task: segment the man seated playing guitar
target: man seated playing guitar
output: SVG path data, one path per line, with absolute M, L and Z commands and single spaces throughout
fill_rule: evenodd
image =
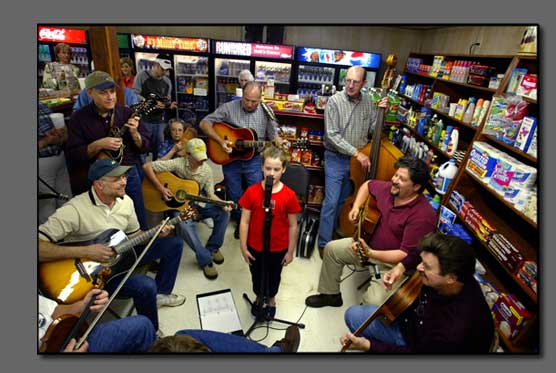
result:
M 279 146 L 284 140 L 277 134 L 277 123 L 272 115 L 268 113 L 261 102 L 262 98 L 262 89 L 259 83 L 250 80 L 243 87 L 243 95 L 241 100 L 234 100 L 223 104 L 200 121 L 200 127 L 209 138 L 217 142 L 227 154 L 232 152 L 231 144 L 216 133 L 212 127 L 214 122 L 226 122 L 241 128 L 249 128 L 257 134 L 258 140 L 275 140 Z M 262 180 L 262 164 L 259 154 L 248 160 L 237 160 L 223 165 L 224 182 L 229 199 L 237 203 L 244 191 L 242 184 L 242 175 L 246 181 L 246 188 Z M 237 224 L 234 234 L 235 239 L 239 239 L 239 223 L 241 215 L 241 209 L 232 211 L 231 216 Z
M 478 284 L 473 276 L 475 269 L 475 257 L 472 248 L 458 237 L 436 233 L 426 236 L 420 243 L 420 263 L 416 267 L 423 285 L 416 300 L 387 327 L 376 319 L 357 336 L 349 332 L 341 338 L 342 345 L 351 344 L 348 348 L 376 353 L 386 352 L 433 353 L 486 353 L 490 350 L 494 335 L 494 324 L 489 307 Z M 346 324 L 352 332 L 359 328 L 377 309 L 375 305 L 351 306 L 345 313 Z M 388 288 L 403 272 L 404 266 L 400 264 L 384 276 L 384 283 Z
M 103 244 L 95 243 L 82 246 L 72 245 L 71 242 L 92 240 L 108 229 L 119 229 L 130 238 L 137 237 L 141 233 L 131 198 L 125 194 L 127 176 L 130 166 L 120 166 L 114 161 L 106 158 L 95 162 L 89 170 L 89 179 L 92 185 L 88 191 L 73 198 L 61 207 L 43 224 L 38 227 L 38 235 L 39 262 L 45 262 L 76 258 L 88 258 L 95 262 L 106 263 L 116 255 L 113 249 Z M 179 306 L 185 302 L 185 297 L 172 293 L 176 279 L 183 248 L 183 242 L 180 238 L 167 236 L 173 228 L 169 223 L 163 229 L 140 263 L 141 266 L 160 258 L 160 268 L 155 279 L 144 275 L 132 275 L 124 285 L 119 294 L 133 298 L 138 314 L 147 316 L 158 330 L 158 315 L 157 306 Z M 81 263 L 75 272 L 77 278 L 72 277 L 70 282 L 61 294 L 48 294 L 64 301 L 64 297 L 70 297 L 70 289 L 77 291 L 82 287 L 94 285 L 92 280 L 87 278 L 83 267 L 88 263 Z M 110 293 L 115 290 L 122 277 L 112 273 L 111 280 L 103 288 Z M 40 285 L 42 289 L 48 287 L 44 282 L 57 281 L 55 278 L 45 278 Z M 63 241 L 70 243 L 63 246 L 58 243 Z M 73 282 L 80 281 L 79 287 Z
M 66 346 L 61 346 L 62 351 L 54 351 L 50 338 L 54 337 L 56 343 L 68 335 L 61 336 L 57 334 L 66 330 L 59 331 L 53 322 L 59 318 L 79 316 L 87 311 L 86 307 L 92 297 L 96 298 L 89 307 L 91 312 L 99 312 L 108 302 L 108 293 L 99 289 L 91 289 L 83 299 L 68 305 L 58 303 L 41 295 L 38 296 L 38 326 L 39 352 L 70 352 L 129 353 L 146 352 L 154 342 L 156 338 L 155 330 L 149 319 L 142 315 L 132 316 L 107 322 L 100 324 L 93 329 L 83 344 L 77 348 L 78 338 L 71 338 Z
M 134 202 L 135 211 L 141 227 L 144 231 L 148 228 L 141 187 L 141 174 L 139 169 L 141 162 L 140 154 L 146 152 L 150 145 L 146 130 L 140 120 L 136 118 L 134 110 L 130 108 L 117 103 L 116 90 L 117 85 L 108 73 L 100 71 L 96 71 L 86 76 L 85 87 L 93 102 L 73 113 L 68 126 L 67 158 L 73 195 L 77 195 L 84 192 L 88 189 L 87 174 L 90 164 L 100 157 L 117 157 L 121 154 L 121 159 L 115 159 L 123 165 L 132 166 L 127 175 L 126 192 Z M 127 128 L 122 137 L 113 137 L 113 131 Z
M 435 230 L 436 214 L 421 192 L 428 181 L 428 168 L 424 162 L 416 158 L 402 157 L 395 164 L 396 172 L 390 181 L 370 180 L 362 184 L 349 214 L 350 219 L 354 222 L 371 193 L 376 200 L 377 208 L 381 215 L 368 243 L 361 238 L 358 243 L 351 238 L 329 241 L 325 247 L 318 287 L 319 294 L 307 297 L 305 302 L 308 307 L 342 306 L 343 302 L 340 291 L 340 280 L 344 266 L 348 264 L 359 265 L 361 261 L 360 256 L 372 263 L 376 263 L 380 271 L 388 270 L 399 262 L 411 258 L 419 242 L 425 235 Z M 373 280 L 364 298 L 365 303 L 380 304 L 387 295 L 376 279 Z M 359 255 L 356 244 L 360 244 L 363 254 Z
M 224 241 L 224 237 L 229 219 L 231 207 L 227 205 L 215 194 L 213 173 L 211 167 L 206 164 L 207 156 L 205 143 L 200 138 L 194 138 L 187 141 L 185 148 L 185 156 L 169 160 L 162 160 L 146 163 L 143 167 L 146 176 L 161 194 L 165 201 L 171 200 L 174 196 L 169 186 L 161 183 L 156 174 L 160 172 L 172 172 L 181 178 L 195 180 L 199 184 L 200 190 L 205 192 L 206 196 L 222 207 L 209 203 L 204 207 L 196 205 L 200 219 L 212 218 L 214 226 L 206 245 L 202 243 L 195 229 L 195 225 L 191 220 L 183 221 L 177 224 L 177 236 L 182 237 L 195 253 L 198 264 L 208 279 L 216 279 L 218 274 L 213 262 L 221 265 L 225 259 L 219 249 Z M 233 201 L 228 201 L 231 206 Z

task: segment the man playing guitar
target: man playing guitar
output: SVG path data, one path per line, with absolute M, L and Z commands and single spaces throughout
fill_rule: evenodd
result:
M 249 128 L 255 132 L 259 140 L 274 140 L 279 146 L 284 141 L 277 133 L 277 123 L 273 117 L 267 113 L 261 102 L 262 98 L 262 89 L 259 83 L 250 80 L 243 87 L 243 95 L 241 100 L 234 100 L 223 104 L 200 121 L 200 127 L 207 136 L 218 143 L 226 153 L 232 153 L 231 143 L 217 134 L 212 127 L 214 122 L 226 122 L 241 128 Z M 262 180 L 262 164 L 259 154 L 248 160 L 235 160 L 223 166 L 224 181 L 229 199 L 237 203 L 243 193 L 242 176 L 245 177 L 247 187 Z M 239 222 L 241 215 L 241 209 L 233 210 L 231 217 L 238 223 L 233 236 L 239 240 Z
M 187 141 L 185 148 L 186 153 L 183 157 L 167 160 L 162 160 L 146 163 L 143 167 L 146 176 L 161 194 L 163 199 L 167 201 L 174 197 L 170 186 L 163 184 L 157 177 L 156 173 L 163 172 L 172 172 L 180 178 L 196 180 L 201 190 L 205 192 L 209 199 L 213 200 L 215 204 L 207 203 L 204 207 L 196 205 L 200 219 L 212 218 L 214 226 L 206 244 L 202 243 L 196 231 L 194 222 L 187 220 L 177 224 L 176 234 L 184 240 L 194 250 L 199 267 L 203 270 L 204 275 L 209 279 L 216 279 L 218 274 L 213 262 L 221 265 L 225 259 L 219 250 L 224 241 L 224 237 L 229 219 L 229 212 L 231 208 L 215 194 L 213 173 L 211 167 L 206 164 L 207 156 L 205 143 L 200 138 L 194 138 Z M 178 212 L 171 211 L 172 216 Z M 233 201 L 227 201 L 232 205 Z
M 427 236 L 420 242 L 420 263 L 416 267 L 423 285 L 416 300 L 389 325 L 384 325 L 378 320 L 374 320 L 358 335 L 348 333 L 341 338 L 342 345 L 350 344 L 349 348 L 374 353 L 388 352 L 431 353 L 486 353 L 490 351 L 494 338 L 494 322 L 479 285 L 473 276 L 475 269 L 475 258 L 473 249 L 458 237 L 435 233 Z M 370 316 L 378 309 L 375 305 L 351 306 L 345 313 L 346 323 L 352 333 Z M 384 276 L 384 284 L 387 288 L 399 277 L 404 267 L 401 263 Z

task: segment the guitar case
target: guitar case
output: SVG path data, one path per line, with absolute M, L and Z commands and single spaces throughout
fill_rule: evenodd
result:
M 303 219 L 300 225 L 298 241 L 296 251 L 296 256 L 306 258 L 310 258 L 316 243 L 316 240 L 318 235 L 319 219 L 318 215 L 314 215 L 309 213 L 305 219 Z

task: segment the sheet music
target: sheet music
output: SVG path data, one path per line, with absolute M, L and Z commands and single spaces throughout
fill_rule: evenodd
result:
M 228 333 L 236 332 L 242 329 L 241 324 L 234 302 L 231 291 L 229 290 L 225 292 L 203 296 L 202 294 L 197 296 L 197 302 L 199 311 L 201 326 L 202 330 L 210 330 Z

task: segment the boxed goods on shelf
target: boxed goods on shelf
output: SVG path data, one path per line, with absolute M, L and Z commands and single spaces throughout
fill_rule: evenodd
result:
M 533 317 L 518 300 L 516 297 L 510 294 L 501 293 L 497 300 L 494 304 L 492 310 L 493 315 L 501 333 L 507 338 L 514 339 L 528 322 Z
M 537 74 L 525 74 L 522 79 L 517 89 L 516 94 L 520 96 L 524 96 L 536 100 L 537 98 Z
M 509 82 L 507 87 L 506 92 L 512 94 L 516 94 L 518 88 L 524 75 L 529 71 L 525 68 L 514 68 L 512 71 Z
M 500 296 L 500 292 L 490 281 L 486 281 L 480 274 L 476 273 L 475 272 L 474 277 L 480 286 L 486 301 L 492 311 L 494 305 L 497 301 Z
M 510 272 L 515 274 L 521 266 L 525 259 L 517 249 L 501 234 L 498 233 L 493 235 L 491 239 L 488 243 L 488 248 L 498 259 Z
M 499 150 L 484 142 L 475 141 L 470 152 L 466 167 L 470 171 L 475 175 L 482 179 L 490 177 L 496 165 L 496 162 L 501 153 Z
M 523 117 L 523 119 L 516 138 L 515 141 L 514 146 L 522 151 L 527 152 L 529 148 L 532 141 L 535 130 L 537 126 L 537 122 L 536 118 L 529 116 Z
M 533 261 L 525 261 L 521 267 L 518 271 L 517 276 L 535 293 L 537 293 L 537 263 Z

